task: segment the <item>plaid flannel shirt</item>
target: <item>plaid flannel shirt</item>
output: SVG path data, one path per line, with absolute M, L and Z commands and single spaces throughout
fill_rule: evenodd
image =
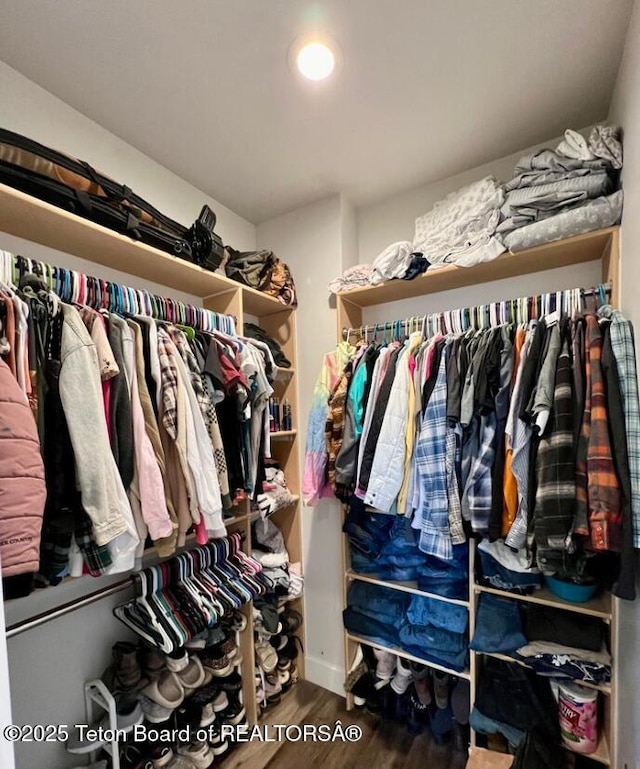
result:
M 610 340 L 618 371 L 625 420 L 631 489 L 631 504 L 633 523 L 633 542 L 635 548 L 640 548 L 640 406 L 633 327 L 631 323 L 618 311 L 607 306 L 600 309 L 600 314 L 610 319 Z
M 569 352 L 569 340 L 565 339 L 557 361 L 552 416 L 540 441 L 537 458 L 537 475 L 536 506 L 534 516 L 535 539 L 538 546 L 538 559 L 544 568 L 544 549 L 564 550 L 573 520 L 575 500 L 575 475 L 571 360 Z
M 170 338 L 163 329 L 158 328 L 158 355 L 161 373 L 162 389 L 161 397 L 164 406 L 162 418 L 163 425 L 171 438 L 175 441 L 177 436 L 178 429 L 177 418 L 177 396 L 178 380 L 177 371 L 171 359 L 171 348 L 173 344 Z
M 597 319 L 594 315 L 587 315 L 586 343 L 591 365 L 591 428 L 587 451 L 588 504 L 591 545 L 594 550 L 620 551 L 622 538 L 622 520 L 620 484 L 616 472 L 611 449 L 609 430 L 606 392 L 601 362 L 602 348 L 602 335 Z
M 446 454 L 447 408 L 446 356 L 442 354 L 440 360 L 436 382 L 432 393 L 426 406 L 415 448 L 416 463 L 421 487 L 422 504 L 419 512 L 419 524 L 420 532 L 419 547 L 423 552 L 445 560 L 451 560 L 453 556 L 452 541 L 449 527 L 448 506 L 448 484 Z
M 479 438 L 478 451 L 474 459 L 468 479 L 463 493 L 466 498 L 466 503 L 473 531 L 478 534 L 487 535 L 492 506 L 492 469 L 495 459 L 496 419 L 496 412 L 492 411 L 479 417 Z

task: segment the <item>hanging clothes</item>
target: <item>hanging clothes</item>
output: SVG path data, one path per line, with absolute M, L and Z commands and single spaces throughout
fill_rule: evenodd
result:
M 509 547 L 527 553 L 543 574 L 583 574 L 587 559 L 599 577 L 621 597 L 633 596 L 633 547 L 635 532 L 633 505 L 633 414 L 638 395 L 624 387 L 626 340 L 631 339 L 625 320 L 603 307 L 598 314 L 576 311 L 573 292 L 520 301 L 516 310 L 528 317 L 516 327 L 504 304 L 476 309 L 469 317 L 479 328 L 444 327 L 442 318 L 431 320 L 426 332 L 378 344 L 366 342 L 345 366 L 329 399 L 328 444 L 340 445 L 336 460 L 335 492 L 352 507 L 357 499 L 375 513 L 407 515 L 418 534 L 417 547 L 427 556 L 449 561 L 470 536 L 502 541 Z M 622 433 L 628 440 L 616 443 L 614 436 Z M 571 318 L 560 310 L 574 309 Z

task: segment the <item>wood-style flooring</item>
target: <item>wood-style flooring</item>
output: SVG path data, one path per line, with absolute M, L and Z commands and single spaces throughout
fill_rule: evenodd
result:
M 257 741 L 239 745 L 223 762 L 223 769 L 292 769 L 318 767 L 325 769 L 465 769 L 467 755 L 453 752 L 450 746 L 436 745 L 426 733 L 413 738 L 404 726 L 384 721 L 366 712 L 357 710 L 347 712 L 343 698 L 306 681 L 301 681 L 283 699 L 281 703 L 268 711 L 260 722 L 260 726 L 282 724 L 286 725 L 327 724 L 332 727 L 338 719 L 343 727 L 356 723 L 362 730 L 362 738 L 357 742 L 261 742 Z

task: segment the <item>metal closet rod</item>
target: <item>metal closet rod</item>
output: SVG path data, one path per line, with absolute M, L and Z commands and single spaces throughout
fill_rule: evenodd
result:
M 115 594 L 133 586 L 131 581 L 128 577 L 127 579 L 119 582 L 106 588 L 101 589 L 78 600 L 70 601 L 54 609 L 16 623 L 6 629 L 6 638 L 8 639 L 84 607 L 88 606 L 111 595 Z
M 401 327 L 414 327 L 418 325 L 419 329 L 422 322 L 423 318 L 443 316 L 445 312 L 433 312 L 425 315 L 413 316 L 407 318 L 367 325 L 356 326 L 348 328 L 343 327 L 342 332 L 343 339 L 347 340 L 350 336 L 355 335 L 362 336 L 369 333 L 378 331 L 384 334 L 389 331 L 394 331 L 394 328 Z M 611 283 L 605 283 L 596 288 L 578 289 L 581 293 L 581 297 L 598 296 L 602 287 L 607 296 L 611 295 L 612 286 Z M 575 291 L 576 289 L 567 289 L 560 291 L 550 292 L 523 298 L 539 300 L 542 296 L 554 296 L 570 291 Z M 477 305 L 474 307 L 489 307 L 493 305 L 499 305 L 505 302 L 509 303 L 518 301 L 518 299 L 511 299 Z M 465 307 L 463 311 L 468 311 L 471 309 Z

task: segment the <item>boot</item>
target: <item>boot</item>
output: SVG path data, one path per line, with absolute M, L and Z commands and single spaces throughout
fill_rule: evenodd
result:
M 139 688 L 143 683 L 142 674 L 137 657 L 137 646 L 129 642 L 118 642 L 112 648 L 113 662 L 103 673 L 102 680 L 112 693 L 123 692 L 130 692 Z

